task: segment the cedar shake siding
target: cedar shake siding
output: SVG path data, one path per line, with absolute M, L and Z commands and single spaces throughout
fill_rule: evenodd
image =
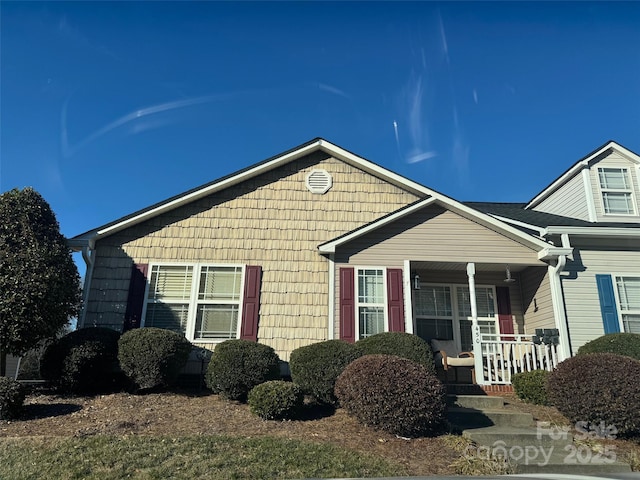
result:
M 273 347 L 284 361 L 295 348 L 328 339 L 328 261 L 316 251 L 318 245 L 417 200 L 417 196 L 321 152 L 316 152 L 278 168 L 97 241 L 92 283 L 86 308 L 85 326 L 100 325 L 122 330 L 133 264 L 150 264 L 156 262 L 198 262 L 212 264 L 240 264 L 262 267 L 262 273 L 257 340 Z M 333 187 L 323 195 L 311 193 L 305 186 L 305 176 L 314 168 L 325 169 L 333 178 Z

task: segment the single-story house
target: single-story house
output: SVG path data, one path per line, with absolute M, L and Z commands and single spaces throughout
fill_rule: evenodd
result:
M 422 338 L 446 340 L 457 351 L 474 351 L 478 384 L 509 384 L 511 372 L 533 368 L 549 368 L 573 354 L 582 344 L 609 331 L 640 331 L 640 156 L 611 141 L 579 161 L 528 203 L 463 203 L 395 173 L 319 137 L 286 152 L 69 239 L 72 249 L 82 251 L 87 267 L 80 327 L 104 326 L 120 330 L 149 326 L 181 331 L 193 344 L 210 349 L 227 338 L 246 338 L 272 346 L 285 362 L 294 348 L 329 339 L 354 341 L 382 331 L 406 331 Z

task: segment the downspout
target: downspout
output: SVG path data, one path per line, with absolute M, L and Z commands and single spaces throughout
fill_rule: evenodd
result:
M 572 356 L 571 348 L 569 338 L 568 328 L 564 298 L 562 290 L 561 274 L 566 266 L 567 255 L 559 255 L 555 265 L 549 265 L 548 270 L 554 314 L 556 326 L 559 332 L 560 343 L 559 362 Z M 562 242 L 562 246 L 566 248 L 571 248 L 568 235 L 563 233 L 561 236 Z
M 486 384 L 483 371 L 483 363 L 481 341 L 481 334 L 477 319 L 477 309 L 475 283 L 475 264 L 471 262 L 467 264 L 467 270 L 472 321 L 472 330 L 473 352 L 475 365 L 474 366 L 476 374 L 476 382 L 480 385 Z
M 84 328 L 90 290 L 91 281 L 93 273 L 95 261 L 95 244 L 94 240 L 89 240 L 88 244 L 82 247 L 82 256 L 86 266 L 86 269 L 83 287 L 82 302 L 82 308 L 80 317 L 78 321 L 77 329 Z

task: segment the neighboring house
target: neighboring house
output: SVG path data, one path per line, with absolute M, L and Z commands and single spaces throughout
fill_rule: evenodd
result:
M 614 328 L 614 316 L 619 330 L 636 328 L 640 320 L 636 295 L 640 292 L 639 157 L 611 141 L 568 171 L 528 204 L 462 203 L 390 171 L 322 139 L 316 139 L 280 155 L 72 238 L 68 244 L 82 253 L 87 265 L 84 309 L 78 326 L 106 326 L 119 330 L 149 325 L 183 332 L 193 343 L 209 349 L 227 338 L 245 338 L 271 345 L 285 362 L 295 348 L 335 337 L 352 341 L 383 331 L 407 331 L 426 339 L 452 339 L 459 350 L 475 350 L 479 383 L 509 383 L 509 369 L 523 362 L 547 368 L 570 355 L 586 341 Z M 534 346 L 531 340 L 537 329 L 558 329 L 559 344 Z M 600 297 L 605 321 L 598 317 Z

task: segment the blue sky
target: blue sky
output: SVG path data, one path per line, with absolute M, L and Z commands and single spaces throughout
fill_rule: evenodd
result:
M 32 185 L 53 207 L 64 234 L 70 237 L 284 151 L 318 136 L 459 200 L 494 201 L 527 201 L 583 156 L 611 138 L 640 153 L 640 3 L 480 2 L 335 3 L 125 2 L 1 2 L 0 7 L 0 191 Z

